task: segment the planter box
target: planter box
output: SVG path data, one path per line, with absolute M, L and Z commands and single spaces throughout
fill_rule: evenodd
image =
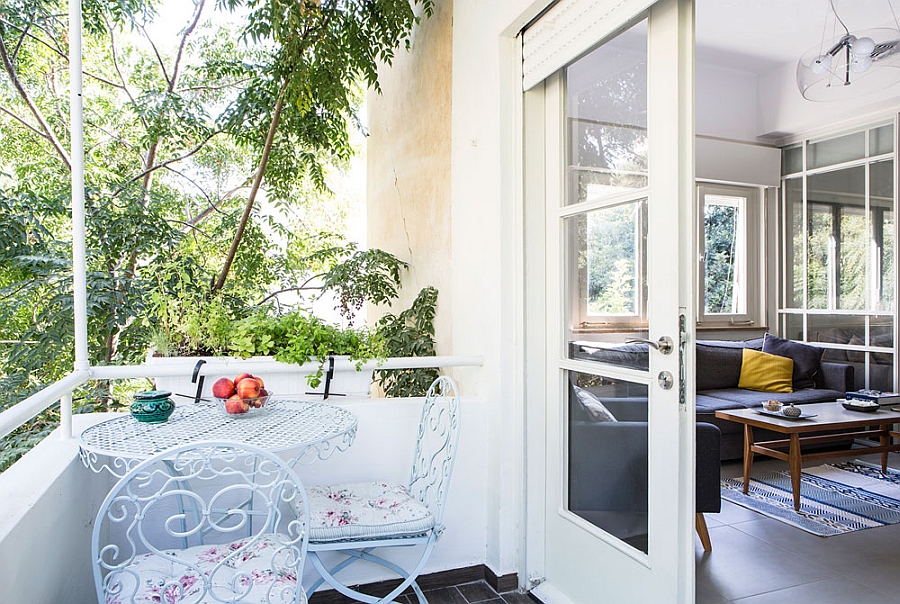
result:
M 306 379 L 308 375 L 315 373 L 319 363 L 308 363 L 301 366 L 278 362 L 271 357 L 253 357 L 246 359 L 227 357 L 170 357 L 148 356 L 145 364 L 158 370 L 170 367 L 183 371 L 184 367 L 194 367 L 201 358 L 207 362 L 202 366 L 200 374 L 205 377 L 201 396 L 212 399 L 211 386 L 220 377 L 233 378 L 240 373 L 247 372 L 260 377 L 264 380 L 267 389 L 277 397 L 317 394 L 321 395 L 324 391 L 325 379 L 324 373 L 320 387 L 312 389 Z M 335 372 L 329 389 L 331 394 L 342 394 L 352 398 L 368 397 L 372 379 L 373 370 L 357 371 L 353 362 L 344 357 L 335 357 Z M 197 388 L 189 376 L 164 376 L 156 378 L 156 389 L 173 391 L 177 403 L 182 403 L 194 398 Z

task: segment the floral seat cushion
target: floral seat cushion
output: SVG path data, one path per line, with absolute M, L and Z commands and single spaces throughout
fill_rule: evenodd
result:
M 106 604 L 208 604 L 232 601 L 255 603 L 281 603 L 294 602 L 298 584 L 295 569 L 282 563 L 291 558 L 289 547 L 276 554 L 288 538 L 280 535 L 275 538 L 266 535 L 247 546 L 248 538 L 221 545 L 201 545 L 182 550 L 165 550 L 162 555 L 150 554 L 139 555 L 109 581 Z M 204 576 L 209 581 L 208 588 L 216 597 L 208 592 L 204 593 Z M 306 603 L 306 598 L 301 586 L 299 602 Z
M 310 542 L 328 542 L 352 540 L 370 540 L 393 537 L 408 537 L 424 534 L 435 526 L 434 516 L 422 503 L 411 497 L 405 486 L 383 482 L 363 482 L 309 487 L 307 492 L 310 515 Z

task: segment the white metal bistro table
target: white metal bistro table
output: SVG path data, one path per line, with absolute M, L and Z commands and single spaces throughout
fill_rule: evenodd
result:
M 346 451 L 352 444 L 356 435 L 358 419 L 351 411 L 330 404 L 311 401 L 275 398 L 268 402 L 262 413 L 252 413 L 246 417 L 230 417 L 209 403 L 178 405 L 167 422 L 156 424 L 139 423 L 130 414 L 104 421 L 86 429 L 80 434 L 80 455 L 84 464 L 95 472 L 107 471 L 120 478 L 141 461 L 172 446 L 206 440 L 232 441 L 254 445 L 272 452 L 291 452 L 290 464 L 309 463 L 317 459 L 327 459 L 336 451 Z

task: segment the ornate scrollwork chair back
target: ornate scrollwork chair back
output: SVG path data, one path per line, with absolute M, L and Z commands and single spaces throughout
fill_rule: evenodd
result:
M 303 484 L 289 465 L 277 456 L 256 447 L 237 443 L 211 441 L 170 448 L 135 466 L 113 487 L 100 507 L 92 532 L 92 556 L 97 597 L 100 603 L 160 602 L 170 604 L 257 602 L 301 604 L 307 601 L 300 582 L 308 546 L 309 520 L 307 499 Z
M 321 578 L 307 590 L 308 597 L 325 581 L 341 593 L 358 601 L 372 603 L 391 602 L 410 586 L 421 604 L 428 603 L 416 581 L 444 529 L 442 519 L 459 439 L 460 403 L 457 386 L 451 378 L 443 376 L 433 382 L 425 398 L 419 425 L 409 483 L 405 485 L 384 481 L 309 487 L 310 525 L 310 557 Z M 388 594 L 380 598 L 359 592 L 344 585 L 335 575 L 351 564 L 361 560 L 368 561 L 388 569 L 402 578 L 402 582 Z M 372 553 L 375 548 L 423 545 L 420 558 L 413 569 L 407 571 L 396 564 Z M 339 552 L 345 556 L 338 564 L 326 567 L 318 553 L 323 551 Z

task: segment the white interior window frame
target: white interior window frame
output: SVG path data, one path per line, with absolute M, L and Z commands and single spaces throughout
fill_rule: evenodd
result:
M 578 255 L 583 251 L 573 244 L 577 239 L 571 228 L 567 228 L 564 252 L 568 269 L 567 289 L 573 292 L 570 313 L 570 328 L 573 334 L 611 329 L 628 328 L 638 329 L 647 326 L 647 276 L 645 240 L 642 236 L 646 229 L 646 205 L 650 188 L 640 188 L 610 198 L 572 204 L 565 207 L 561 213 L 562 218 L 571 219 L 583 214 L 586 218 L 591 212 L 633 204 L 644 204 L 643 211 L 639 211 L 635 229 L 635 313 L 590 313 L 588 309 L 587 283 L 588 275 L 587 266 L 579 266 Z M 585 296 L 579 295 L 583 287 L 585 292 Z
M 723 183 L 698 179 L 696 188 L 697 194 L 697 248 L 698 252 L 697 267 L 697 326 L 701 328 L 724 328 L 742 327 L 765 328 L 764 305 L 766 299 L 764 271 L 766 264 L 763 236 L 765 220 L 765 187 L 751 184 Z M 725 197 L 741 197 L 746 199 L 746 215 L 743 223 L 744 257 L 746 262 L 744 292 L 746 302 L 744 313 L 706 313 L 705 252 L 705 199 L 707 195 Z

